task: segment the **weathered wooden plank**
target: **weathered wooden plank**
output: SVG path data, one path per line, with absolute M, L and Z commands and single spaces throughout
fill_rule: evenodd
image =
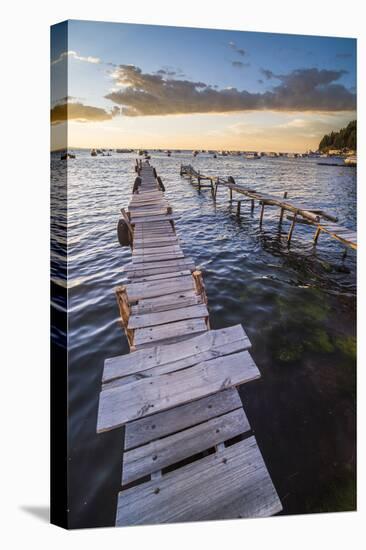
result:
M 159 237 L 175 236 L 176 234 L 172 227 L 164 226 L 166 225 L 160 226 L 154 226 L 152 227 L 142 228 L 136 227 L 134 231 L 134 237 L 138 239 L 143 239 L 146 237 L 149 239 Z
M 144 240 L 145 238 L 149 239 L 156 238 L 154 239 L 164 238 L 169 236 L 172 237 L 176 236 L 176 234 L 172 228 L 163 227 L 161 228 L 154 228 L 156 227 L 149 229 L 145 229 L 138 231 L 134 231 L 134 238 Z
M 182 251 L 176 252 L 170 252 L 162 253 L 162 250 L 160 254 L 153 254 L 151 255 L 147 253 L 132 257 L 132 263 L 135 265 L 141 263 L 163 261 L 168 260 L 181 259 L 185 257 Z
M 124 266 L 124 271 L 128 273 L 131 272 L 143 271 L 146 269 L 150 270 L 155 268 L 163 270 L 163 268 L 169 267 L 173 267 L 177 270 L 186 269 L 195 269 L 195 265 L 192 259 L 188 258 L 173 260 L 160 261 L 150 262 L 148 263 L 132 264 L 132 262 Z
M 235 437 L 250 430 L 250 425 L 242 407 L 235 410 L 179 432 L 165 437 L 125 452 L 123 456 L 122 486 L 148 475 L 155 471 L 160 470 L 211 448 L 220 443 Z
M 127 278 L 132 282 L 138 282 L 142 280 L 140 279 L 145 279 L 150 276 L 157 275 L 162 274 L 160 275 L 171 273 L 176 273 L 178 269 L 186 270 L 188 266 L 167 266 L 163 268 L 154 268 L 150 269 L 146 266 L 149 264 L 145 264 L 144 269 L 140 270 L 132 270 L 126 273 Z M 195 268 L 193 267 L 188 271 L 193 272 Z
M 126 385 L 141 379 L 175 372 L 193 364 L 196 364 L 201 361 L 211 359 L 220 356 L 228 355 L 247 349 L 243 341 L 237 341 L 226 345 L 224 350 L 212 350 L 205 352 L 190 359 L 188 358 L 184 361 L 179 361 L 165 364 L 141 371 L 137 373 L 108 381 L 103 385 L 103 389 L 107 389 L 112 387 L 116 387 L 122 385 Z M 160 341 L 159 344 L 172 345 L 172 339 L 165 344 L 164 341 Z M 138 351 L 144 350 L 140 345 Z M 192 338 L 188 337 L 185 341 L 188 341 Z M 208 334 L 206 333 L 208 332 L 200 334 L 203 335 Z M 180 340 L 180 344 L 185 343 Z
M 150 254 L 148 255 L 156 254 L 160 255 L 162 252 L 162 248 L 160 247 L 149 247 L 148 249 L 142 248 L 133 249 L 132 254 L 133 259 L 134 257 L 141 256 L 145 254 Z M 181 252 L 182 250 L 180 246 L 178 245 L 174 245 L 170 246 L 165 246 L 163 250 L 163 252 L 172 253 L 177 252 Z
M 135 226 L 134 235 L 135 239 L 142 239 L 142 240 L 146 238 L 150 239 L 154 237 L 154 238 L 165 237 L 175 237 L 176 233 L 171 226 L 166 226 L 165 224 L 162 226 L 157 226 L 149 227 L 145 228 L 144 226 L 140 228 L 139 226 Z
M 166 215 L 162 215 L 150 216 L 148 215 L 144 217 L 136 217 L 132 215 L 131 216 L 131 222 L 134 226 L 134 224 L 143 223 L 145 224 L 150 222 L 154 223 L 158 221 L 174 221 L 174 217 L 173 216 L 169 214 L 164 214 Z
M 152 344 L 160 340 L 165 340 L 169 338 L 186 335 L 193 335 L 208 329 L 204 319 L 200 318 L 178 321 L 151 327 L 135 329 L 134 334 L 134 344 L 136 347 L 142 344 Z
M 176 278 L 180 278 L 183 276 L 188 276 L 192 277 L 191 271 L 189 270 L 184 270 L 180 271 L 175 271 L 171 272 L 154 274 L 155 275 L 142 276 L 138 278 L 138 283 L 152 281 L 158 281 L 158 280 L 162 281 L 168 279 Z
M 186 290 L 190 290 L 195 289 L 193 277 L 185 275 L 177 277 L 174 276 L 170 279 L 156 279 L 139 283 L 131 283 L 126 286 L 127 296 L 130 303 L 132 303 L 145 298 L 152 298 Z
M 240 408 L 242 405 L 238 392 L 236 388 L 231 388 L 186 404 L 131 422 L 126 425 L 124 446 L 125 450 L 140 446 L 160 438 L 180 431 L 231 411 Z
M 120 492 L 118 498 L 116 526 L 129 525 L 229 519 L 252 517 L 265 517 L 273 515 L 281 511 L 282 507 L 254 437 L 252 436 L 223 450 L 219 455 L 215 453 L 164 475 L 159 480 L 153 480 Z
M 179 292 L 164 296 L 148 299 L 140 300 L 137 305 L 133 305 L 131 308 L 131 314 L 137 314 L 150 313 L 186 307 L 203 303 L 202 297 L 193 290 L 189 291 Z
M 133 239 L 133 248 L 148 248 L 149 246 L 153 247 L 157 247 L 167 245 L 169 246 L 173 244 L 179 243 L 178 237 L 174 236 L 168 236 L 160 237 L 162 236 L 156 237 L 152 236 L 151 238 L 147 237 L 139 238 L 137 237 Z
M 128 275 L 131 273 L 136 273 L 141 272 L 142 276 L 147 269 L 153 274 L 159 272 L 164 273 L 165 268 L 171 268 L 166 271 L 195 270 L 195 265 L 190 258 L 182 258 L 181 259 L 167 260 L 155 261 L 149 262 L 131 263 L 124 265 L 123 271 Z M 157 271 L 151 271 L 153 270 L 159 270 Z
M 159 217 L 167 215 L 166 214 L 166 208 L 142 208 L 138 209 L 132 209 L 131 213 L 131 217 L 136 219 L 138 218 L 142 218 L 155 216 Z
M 145 327 L 151 327 L 163 324 L 179 321 L 186 319 L 204 318 L 208 317 L 208 310 L 205 304 L 191 306 L 173 309 L 166 311 L 131 314 L 128 323 L 128 329 L 139 329 Z
M 192 366 L 200 362 L 205 361 L 237 351 L 246 350 L 250 348 L 251 344 L 241 324 L 216 330 L 211 330 L 199 336 L 194 337 L 184 342 L 162 346 L 156 346 L 146 350 L 136 351 L 132 354 L 122 355 L 106 359 L 105 362 L 102 382 L 136 373 L 140 373 L 149 369 L 160 368 L 166 365 L 171 365 L 172 370 L 177 370 Z
M 260 377 L 259 372 L 249 353 L 246 351 L 206 361 L 180 371 L 137 381 L 130 384 L 110 389 L 103 390 L 100 395 L 97 428 L 98 433 L 112 429 L 142 417 L 180 405 L 237 385 L 242 384 Z

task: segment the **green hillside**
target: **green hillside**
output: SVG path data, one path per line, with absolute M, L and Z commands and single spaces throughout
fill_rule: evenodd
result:
M 357 150 L 357 121 L 355 120 L 349 123 L 346 128 L 343 128 L 337 132 L 332 132 L 328 134 L 323 137 L 319 144 L 319 151 L 326 152 L 330 149 L 342 149 Z

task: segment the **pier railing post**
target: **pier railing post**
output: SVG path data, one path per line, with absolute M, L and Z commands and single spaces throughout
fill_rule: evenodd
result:
M 238 200 L 237 207 L 237 214 L 236 212 L 237 217 L 240 217 L 241 206 L 241 202 L 242 201 Z
M 203 303 L 207 304 L 207 298 L 206 294 L 205 289 L 202 273 L 200 270 L 197 270 L 192 273 L 192 277 L 193 276 L 197 294 L 202 297 Z
M 315 233 L 313 241 L 314 245 L 316 245 L 320 234 L 321 230 L 320 226 L 318 226 Z
M 260 223 L 260 227 L 262 227 L 264 212 L 265 204 L 263 200 L 261 203 Z
M 253 215 L 254 210 L 255 206 L 255 202 L 254 199 L 251 199 L 251 214 Z
M 130 308 L 127 296 L 126 289 L 123 285 L 115 288 L 116 297 L 122 322 L 130 347 L 133 345 L 133 335 L 134 331 L 128 328 L 128 323 L 130 315 Z
M 283 208 L 281 208 L 280 215 L 279 223 L 279 227 L 281 228 L 283 219 L 283 217 L 285 209 Z M 284 192 L 283 198 L 286 199 L 288 194 L 287 192 L 288 191 Z
M 290 229 L 288 234 L 287 241 L 289 247 L 291 242 L 292 236 L 296 222 L 298 213 L 297 210 L 294 214 L 294 215 Z

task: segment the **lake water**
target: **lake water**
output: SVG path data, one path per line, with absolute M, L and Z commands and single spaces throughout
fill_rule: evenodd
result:
M 185 251 L 203 271 L 209 303 L 210 319 L 212 329 L 242 323 L 252 342 L 252 355 L 262 374 L 261 379 L 241 386 L 240 393 L 248 417 L 286 514 L 355 509 L 356 352 L 355 348 L 356 258 L 353 250 L 343 259 L 343 246 L 322 233 L 315 249 L 312 243 L 314 228 L 296 224 L 290 250 L 285 243 L 290 222 L 285 220 L 281 235 L 278 230 L 279 209 L 266 206 L 263 227 L 259 228 L 259 207 L 251 216 L 249 203 L 243 203 L 241 219 L 237 219 L 226 190 L 219 188 L 216 205 L 207 189 L 200 193 L 179 175 L 180 164 L 192 164 L 197 169 L 212 175 L 233 176 L 237 182 L 280 196 L 288 190 L 288 198 L 336 214 L 341 224 L 352 229 L 356 228 L 356 170 L 348 167 L 318 166 L 316 159 L 264 159 L 252 161 L 233 156 L 214 158 L 203 154 L 193 158 L 191 153 L 183 152 L 169 156 L 152 152 L 151 161 L 164 181 L 167 198 L 173 207 L 177 229 Z M 73 528 L 114 525 L 117 495 L 120 485 L 123 429 L 96 435 L 97 408 L 104 358 L 129 352 L 127 342 L 118 320 L 118 312 L 113 289 L 124 282 L 122 268 L 131 258 L 130 248 L 119 247 L 116 231 L 120 208 L 128 205 L 135 176 L 134 167 L 135 154 L 115 154 L 110 157 L 91 157 L 89 151 L 75 151 L 77 159 L 68 161 L 68 211 L 69 409 L 69 522 Z M 53 192 L 60 194 L 59 180 L 67 164 L 52 154 Z M 56 288 L 60 275 L 56 245 L 53 253 L 53 277 Z M 60 241 L 55 231 L 55 245 Z

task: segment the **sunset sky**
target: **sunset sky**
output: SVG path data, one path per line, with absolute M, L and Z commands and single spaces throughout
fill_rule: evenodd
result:
M 356 117 L 356 40 L 352 39 L 273 34 L 80 21 L 71 21 L 52 27 L 51 68 L 51 94 L 52 150 L 64 147 L 65 123 L 68 119 L 68 147 L 191 148 L 273 151 L 304 151 L 310 148 L 315 149 L 324 133 L 341 128 Z M 67 73 L 68 87 L 64 84 Z

